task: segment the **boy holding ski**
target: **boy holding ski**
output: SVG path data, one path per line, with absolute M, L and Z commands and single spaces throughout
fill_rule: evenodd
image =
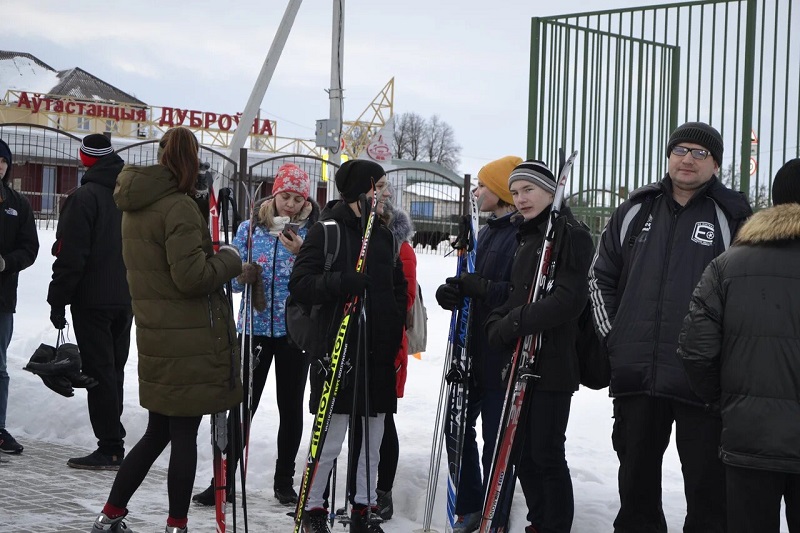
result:
M 518 433 L 511 449 L 511 461 L 515 463 L 526 500 L 530 525 L 525 528 L 525 533 L 568 533 L 571 528 L 574 510 L 572 486 L 564 446 L 572 394 L 579 388 L 579 372 L 575 344 L 578 318 L 588 299 L 587 274 L 594 251 L 590 233 L 576 221 L 568 208 L 558 207 L 558 215 L 553 221 L 553 244 L 549 264 L 549 274 L 538 299 L 531 303 L 532 287 L 538 280 L 539 257 L 545 246 L 546 233 L 558 182 L 545 163 L 529 159 L 517 166 L 509 177 L 509 186 L 517 211 L 518 246 L 512 269 L 508 301 L 489 316 L 485 326 L 490 346 L 512 346 L 529 335 L 541 335 L 525 397 Z M 515 379 L 526 379 L 513 368 L 508 392 L 513 393 Z M 500 521 L 507 517 L 508 509 L 499 509 Z M 500 503 L 510 503 L 511 498 L 501 493 Z M 513 484 L 505 484 L 505 490 L 513 490 Z M 504 451 L 495 449 L 495 458 Z
M 329 203 L 319 220 L 332 219 L 339 227 L 341 238 L 339 253 L 326 270 L 325 229 L 318 223 L 310 229 L 296 260 L 289 284 L 290 294 L 299 301 L 310 305 L 322 303 L 325 318 L 318 326 L 328 328 L 326 353 L 312 355 L 310 374 L 311 389 L 310 408 L 315 417 L 311 438 L 311 448 L 297 508 L 304 532 L 328 533 L 324 493 L 329 474 L 340 451 L 351 414 L 361 417 L 367 445 L 362 442 L 357 471 L 356 489 L 350 523 L 350 533 L 383 533 L 376 514 L 376 474 L 385 413 L 395 413 L 397 404 L 394 362 L 401 341 L 406 313 L 407 286 L 402 267 L 396 256 L 392 234 L 380 220 L 388 193 L 385 173 L 380 165 L 366 160 L 352 160 L 344 163 L 336 173 L 335 181 L 342 200 Z

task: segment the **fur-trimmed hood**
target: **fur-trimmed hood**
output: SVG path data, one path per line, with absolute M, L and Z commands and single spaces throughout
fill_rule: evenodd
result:
M 392 218 L 389 227 L 398 242 L 410 241 L 414 233 L 413 223 L 408 213 L 400 207 L 392 206 Z
M 743 226 L 736 237 L 735 244 L 746 245 L 755 245 L 784 240 L 796 239 L 800 238 L 800 203 L 788 203 L 774 206 L 755 213 Z

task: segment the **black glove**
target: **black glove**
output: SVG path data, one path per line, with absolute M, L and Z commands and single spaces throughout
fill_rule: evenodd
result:
M 440 285 L 435 294 L 437 301 L 442 308 L 446 310 L 451 311 L 461 305 L 463 299 L 460 293 L 461 292 L 459 288 L 446 282 L 445 284 Z
M 341 294 L 358 295 L 362 294 L 365 289 L 370 285 L 370 278 L 365 274 L 353 271 L 354 272 L 342 272 L 340 278 L 340 290 Z
M 67 323 L 65 316 L 65 308 L 61 307 L 62 308 L 51 307 L 50 320 L 53 325 L 57 330 L 61 330 L 65 328 Z
M 467 273 L 458 278 L 453 277 L 445 279 L 448 284 L 452 284 L 459 288 L 462 297 L 467 297 L 479 299 L 485 299 L 487 295 L 490 281 L 474 273 Z

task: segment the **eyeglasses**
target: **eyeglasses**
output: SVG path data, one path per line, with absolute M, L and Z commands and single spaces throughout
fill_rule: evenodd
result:
M 687 153 L 691 153 L 692 157 L 697 160 L 705 160 L 710 153 L 708 150 L 700 149 L 691 149 L 687 147 L 681 146 L 676 146 L 671 149 L 672 154 L 676 155 L 680 157 L 684 157 Z

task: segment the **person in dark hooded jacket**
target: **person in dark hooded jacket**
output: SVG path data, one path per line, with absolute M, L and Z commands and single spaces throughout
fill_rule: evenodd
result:
M 712 412 L 721 412 L 722 433 L 719 453 L 726 470 L 728 533 L 779 533 L 781 500 L 785 500 L 786 518 L 790 533 L 800 532 L 800 299 L 800 158 L 785 164 L 776 174 L 772 188 L 773 207 L 758 212 L 742 227 L 732 247 L 709 264 L 694 291 L 681 333 L 679 350 L 691 387 Z
M 23 448 L 6 429 L 6 417 L 8 401 L 9 377 L 7 370 L 7 351 L 13 332 L 13 316 L 16 309 L 19 272 L 31 266 L 37 257 L 39 245 L 33 212 L 27 199 L 9 186 L 12 168 L 12 155 L 8 145 L 0 139 L 0 176 L 3 180 L 0 184 L 0 452 L 11 454 L 22 454 Z
M 310 408 L 313 414 L 317 412 L 330 362 L 329 356 L 337 340 L 345 302 L 352 295 L 363 296 L 366 332 L 362 330 L 357 314 L 350 323 L 347 335 L 348 349 L 342 362 L 344 375 L 333 406 L 333 414 L 305 508 L 304 531 L 327 532 L 327 511 L 324 507 L 326 483 L 333 464 L 341 449 L 350 414 L 359 415 L 366 424 L 369 441 L 360 454 L 350 529 L 351 533 L 383 531 L 379 525 L 369 519 L 376 502 L 376 472 L 386 413 L 395 413 L 397 405 L 395 359 L 401 342 L 407 307 L 407 285 L 401 263 L 396 257 L 393 236 L 380 219 L 376 218 L 366 258 L 366 267 L 363 274 L 355 271 L 364 232 L 362 218 L 367 216 L 368 204 L 364 198 L 376 197 L 378 216 L 383 212 L 383 202 L 388 197 L 387 180 L 381 166 L 368 160 L 349 160 L 336 172 L 335 183 L 343 199 L 328 203 L 319 220 L 332 219 L 340 226 L 340 252 L 328 271 L 324 270 L 324 229 L 320 223 L 311 228 L 295 262 L 289 285 L 292 297 L 305 304 L 323 303 L 325 316 L 332 317 L 318 326 L 328 328 L 327 354 L 312 354 Z M 366 353 L 359 353 L 364 335 L 367 340 Z M 369 413 L 365 409 L 365 389 L 369 400 Z M 368 364 L 369 378 L 365 383 L 364 368 Z M 365 460 L 365 449 L 369 447 L 369 466 Z M 359 394 L 354 399 L 353 391 L 357 381 Z M 356 375 L 356 357 L 362 358 Z M 366 483 L 368 467 L 370 486 Z
M 517 166 L 509 177 L 509 187 L 519 214 L 515 216 L 518 244 L 512 268 L 508 300 L 488 316 L 486 330 L 490 345 L 512 348 L 520 338 L 541 333 L 541 346 L 537 353 L 533 372 L 538 378 L 530 381 L 526 392 L 527 420 L 519 428 L 516 438 L 525 438 L 517 471 L 528 508 L 526 532 L 569 533 L 572 524 L 574 511 L 572 483 L 565 453 L 566 430 L 568 422 L 572 395 L 579 387 L 579 372 L 576 348 L 577 320 L 586 304 L 588 296 L 587 272 L 591 261 L 593 245 L 589 231 L 576 221 L 568 207 L 562 206 L 554 228 L 554 243 L 551 256 L 556 269 L 543 296 L 535 302 L 529 302 L 531 289 L 538 266 L 554 198 L 557 180 L 544 162 L 529 159 Z
M 87 389 L 87 400 L 91 425 L 98 442 L 98 448 L 88 456 L 69 459 L 67 465 L 74 468 L 97 470 L 117 469 L 123 460 L 125 430 L 122 423 L 124 371 L 129 351 L 132 318 L 131 301 L 122 254 L 121 212 L 114 203 L 113 193 L 118 175 L 125 163 L 114 151 L 108 138 L 101 134 L 90 134 L 83 139 L 78 155 L 88 169 L 81 180 L 81 186 L 68 196 L 58 222 L 52 253 L 56 257 L 47 300 L 51 307 L 50 320 L 59 331 L 66 326 L 65 307 L 70 305 L 74 330 L 81 355 L 83 373 L 97 381 L 97 385 Z
M 676 429 L 676 444 L 681 460 L 687 506 L 684 533 L 721 533 L 725 532 L 724 469 L 717 456 L 721 426 L 719 417 L 707 411 L 701 399 L 691 390 L 684 368 L 676 354 L 679 334 L 692 292 L 706 266 L 729 246 L 740 226 L 752 212 L 745 196 L 726 187 L 717 177 L 723 156 L 723 140 L 718 131 L 706 123 L 688 122 L 671 133 L 667 146 L 668 174 L 659 181 L 636 190 L 614 211 L 601 236 L 590 274 L 590 290 L 595 328 L 607 346 L 611 373 L 610 394 L 614 399 L 612 443 L 618 456 L 620 508 L 614 523 L 614 533 L 667 532 L 661 499 L 662 457 L 669 444 L 673 423 Z

